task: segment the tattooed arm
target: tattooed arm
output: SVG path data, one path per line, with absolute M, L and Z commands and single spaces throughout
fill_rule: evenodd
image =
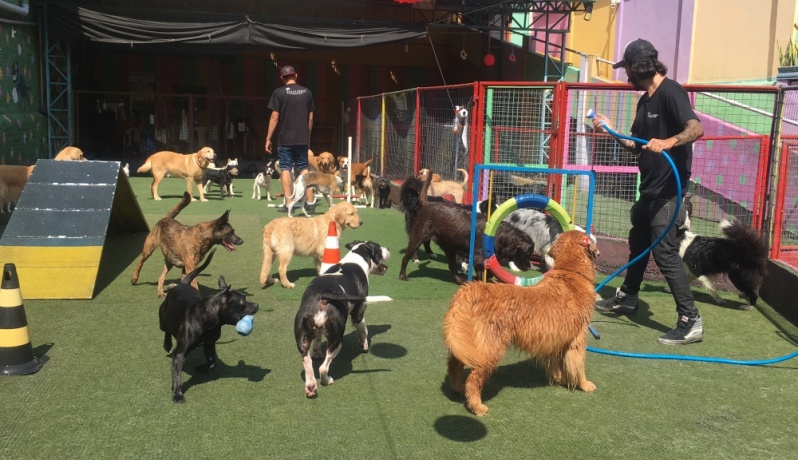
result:
M 703 136 L 704 132 L 700 122 L 696 119 L 690 119 L 684 126 L 684 130 L 678 134 L 665 140 L 657 139 L 652 139 L 642 148 L 656 153 L 660 153 L 664 150 L 669 150 L 674 147 L 680 146 L 692 143 L 699 139 Z

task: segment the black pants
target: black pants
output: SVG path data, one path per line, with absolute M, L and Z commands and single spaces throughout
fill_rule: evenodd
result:
M 698 315 L 689 283 L 679 252 L 679 244 L 677 238 L 677 228 L 685 223 L 685 209 L 682 207 L 674 225 L 660 243 L 652 249 L 651 253 L 628 268 L 622 290 L 628 294 L 635 294 L 639 291 L 648 262 L 649 255 L 653 254 L 654 260 L 669 286 L 675 301 L 677 314 L 692 317 Z M 663 233 L 672 217 L 677 202 L 675 197 L 670 199 L 641 199 L 633 205 L 630 213 L 631 227 L 628 238 L 631 260 L 643 252 Z

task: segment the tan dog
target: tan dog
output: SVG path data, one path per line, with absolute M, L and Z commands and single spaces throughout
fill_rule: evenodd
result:
M 307 188 L 312 187 L 320 192 L 327 200 L 331 208 L 333 206 L 332 199 L 330 195 L 339 190 L 339 185 L 342 183 L 340 177 L 333 174 L 328 174 L 315 171 L 311 171 L 299 175 L 294 182 L 293 190 L 293 194 L 290 198 L 290 204 L 288 204 L 288 217 L 292 217 L 292 209 L 299 203 L 304 203 L 307 197 L 305 192 Z M 305 216 L 309 216 L 303 205 L 301 208 Z
M 308 149 L 308 162 L 311 170 L 315 169 L 318 170 L 318 163 L 317 158 L 314 154 L 314 152 L 310 149 Z M 297 171 L 298 174 L 301 171 Z
M 271 277 L 271 268 L 275 254 L 279 262 L 278 272 L 281 284 L 284 288 L 292 288 L 296 285 L 287 279 L 287 268 L 294 255 L 313 257 L 318 272 L 321 266 L 330 222 L 335 222 L 339 239 L 344 228 L 356 228 L 363 224 L 354 206 L 346 201 L 342 201 L 329 209 L 325 214 L 307 219 L 293 219 L 286 217 L 278 218 L 271 221 L 263 228 L 263 262 L 259 280 L 262 287 L 273 284 L 276 280 Z
M 148 157 L 145 162 L 136 172 L 141 173 L 152 171 L 153 179 L 151 187 L 151 193 L 154 200 L 162 200 L 158 193 L 158 186 L 167 173 L 173 176 L 184 178 L 187 183 L 187 190 L 190 196 L 192 192 L 192 183 L 195 184 L 201 201 L 205 202 L 204 190 L 202 182 L 203 174 L 208 165 L 215 160 L 215 151 L 209 147 L 203 147 L 197 152 L 189 154 L 183 154 L 167 151 L 156 152 Z M 196 200 L 192 197 L 192 201 Z
M 337 166 L 335 158 L 333 154 L 329 152 L 325 151 L 320 153 L 316 158 L 316 166 L 319 172 L 330 174 L 334 174 L 337 170 Z
M 141 257 L 131 277 L 131 284 L 136 284 L 143 264 L 159 246 L 164 256 L 164 268 L 158 280 L 157 291 L 159 297 L 165 297 L 163 286 L 167 274 L 172 267 L 179 267 L 183 269 L 183 275 L 189 273 L 198 267 L 199 263 L 213 246 L 218 244 L 224 247 L 229 251 L 235 251 L 234 245 L 243 245 L 243 240 L 235 234 L 235 231 L 228 221 L 230 210 L 226 211 L 222 216 L 215 220 L 200 223 L 193 226 L 186 226 L 175 220 L 180 211 L 190 204 L 192 200 L 190 193 L 186 192 L 180 202 L 173 208 L 154 226 L 146 238 L 143 247 Z M 191 285 L 198 289 L 197 281 L 193 280 Z
M 8 212 L 11 212 L 12 206 L 18 202 L 22 192 L 28 180 L 34 169 L 34 165 L 29 166 L 7 165 L 0 165 L 0 181 L 3 185 L 3 190 L 0 205 L 0 210 Z
M 435 177 L 440 175 L 432 173 L 432 182 L 429 187 L 427 192 L 429 196 L 435 196 L 442 197 L 447 194 L 451 194 L 457 204 L 462 204 L 464 195 L 467 188 L 469 176 L 467 170 L 458 168 L 456 171 L 461 172 L 464 176 L 463 182 L 459 182 L 447 180 L 441 180 L 435 183 Z M 418 177 L 422 179 L 422 171 L 425 171 L 423 175 L 424 179 L 431 171 L 425 168 L 419 171 Z
M 59 161 L 86 161 L 82 150 L 76 147 L 68 146 L 61 150 L 53 159 Z
M 342 156 L 338 158 L 339 166 L 339 173 L 345 181 L 349 173 L 349 169 L 351 169 L 351 175 L 352 181 L 349 186 L 347 192 L 352 195 L 355 195 L 361 187 L 361 183 L 363 179 L 365 170 L 371 163 L 374 159 L 373 157 L 370 159 L 362 163 L 353 163 L 350 168 L 348 157 Z
M 573 230 L 559 235 L 549 253 L 557 262 L 539 284 L 529 287 L 504 284 L 473 282 L 462 286 L 454 295 L 443 323 L 444 340 L 449 350 L 448 375 L 453 390 L 457 393 L 465 392 L 467 408 L 478 416 L 486 415 L 489 408 L 482 403 L 481 393 L 484 385 L 501 360 L 509 344 L 529 353 L 545 368 L 550 384 L 564 385 L 570 389 L 579 388 L 586 392 L 593 392 L 597 387 L 585 375 L 586 336 L 594 305 L 594 287 L 596 247 L 584 232 Z M 463 386 L 463 365 L 469 366 L 471 370 Z
M 427 175 L 431 174 L 431 170 L 427 168 L 421 168 L 416 175 L 417 178 L 425 182 Z M 432 173 L 432 177 L 431 182 L 433 183 L 437 182 L 441 182 L 442 179 L 440 175 L 436 173 Z
M 365 200 L 366 205 L 374 209 L 375 203 L 375 196 L 376 194 L 374 185 L 373 180 L 371 177 L 370 166 L 367 166 L 364 172 L 363 178 L 360 187 L 361 193 L 360 200 L 363 201 Z

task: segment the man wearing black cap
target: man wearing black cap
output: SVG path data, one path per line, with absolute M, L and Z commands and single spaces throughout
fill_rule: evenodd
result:
M 309 89 L 296 83 L 297 74 L 292 66 L 285 66 L 280 69 L 280 75 L 284 86 L 275 90 L 270 99 L 267 108 L 272 110 L 265 145 L 266 152 L 272 153 L 272 136 L 277 128 L 278 142 L 277 150 L 280 167 L 281 184 L 286 202 L 278 211 L 287 212 L 293 184 L 291 173 L 294 166 L 300 175 L 308 172 L 308 151 L 315 107 L 312 95 Z M 308 213 L 313 213 L 315 209 L 315 196 L 313 191 L 310 187 L 307 191 L 305 208 Z
M 666 77 L 667 67 L 658 60 L 658 52 L 649 41 L 638 39 L 627 44 L 623 60 L 613 65 L 613 69 L 624 67 L 629 81 L 637 91 L 645 91 L 637 103 L 636 115 L 631 128 L 632 136 L 648 140 L 647 144 L 639 144 L 629 140 L 615 139 L 623 148 L 638 155 L 638 164 L 640 171 L 639 199 L 630 210 L 632 227 L 629 234 L 630 261 L 642 253 L 665 231 L 677 204 L 686 193 L 691 171 L 692 143 L 702 137 L 703 130 L 684 88 L 676 82 Z M 675 224 L 651 252 L 674 297 L 678 317 L 676 327 L 658 339 L 659 343 L 671 345 L 697 342 L 703 339 L 702 319 L 694 304 L 694 300 L 679 252 L 676 229 L 684 224 L 686 215 L 683 207 Z M 628 268 L 624 284 L 617 290 L 614 297 L 596 302 L 595 309 L 604 312 L 631 314 L 637 312 L 638 293 L 648 261 L 647 255 Z M 662 154 L 666 150 L 674 162 L 679 175 L 682 195 L 678 197 L 674 174 L 666 158 Z M 609 119 L 599 113 L 592 121 L 596 131 L 603 131 L 602 122 L 611 127 Z

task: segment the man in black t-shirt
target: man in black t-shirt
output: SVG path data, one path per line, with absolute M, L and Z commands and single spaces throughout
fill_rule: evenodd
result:
M 636 114 L 631 130 L 633 137 L 649 140 L 645 145 L 622 139 L 615 139 L 623 148 L 638 155 L 638 164 L 640 171 L 639 200 L 631 207 L 630 216 L 632 227 L 629 232 L 630 261 L 641 254 L 665 231 L 679 200 L 684 198 L 691 172 L 692 144 L 703 135 L 703 129 L 691 106 L 687 93 L 681 85 L 666 77 L 667 67 L 658 60 L 658 52 L 649 41 L 638 39 L 627 44 L 623 60 L 615 64 L 613 68 L 625 67 L 629 81 L 636 90 L 645 91 L 638 102 Z M 683 207 L 675 224 L 651 252 L 674 297 L 678 318 L 675 328 L 658 339 L 660 343 L 671 345 L 697 342 L 703 340 L 703 326 L 701 317 L 694 304 L 694 300 L 679 252 L 676 230 L 686 221 Z M 598 311 L 629 314 L 637 311 L 638 294 L 648 260 L 647 255 L 627 269 L 625 282 L 612 298 L 596 302 L 595 307 Z M 675 178 L 670 164 L 662 154 L 664 150 L 671 156 L 679 175 L 682 195 L 678 197 Z M 603 131 L 602 122 L 611 127 L 609 119 L 599 114 L 592 120 L 596 131 Z
M 278 136 L 278 145 L 277 150 L 280 167 L 280 176 L 285 202 L 278 212 L 287 212 L 287 206 L 292 195 L 293 182 L 291 172 L 294 167 L 298 174 L 305 174 L 308 170 L 308 152 L 315 108 L 312 95 L 309 89 L 296 83 L 297 75 L 292 66 L 285 66 L 280 69 L 280 75 L 284 83 L 283 87 L 277 89 L 273 92 L 267 107 L 272 111 L 269 123 L 265 146 L 265 152 L 272 153 L 272 138 L 276 129 Z M 313 213 L 315 209 L 315 196 L 312 189 L 307 190 L 305 209 L 309 213 Z

